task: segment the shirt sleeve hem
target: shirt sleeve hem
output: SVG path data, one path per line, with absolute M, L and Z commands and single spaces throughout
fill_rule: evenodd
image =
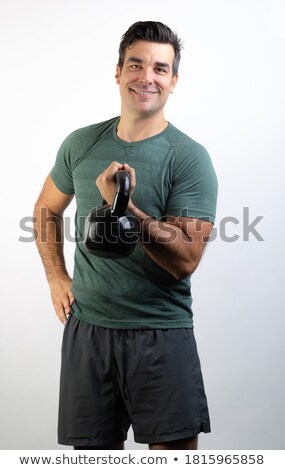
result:
M 65 186 L 60 183 L 57 177 L 53 171 L 53 169 L 50 174 L 51 177 L 53 181 L 57 188 L 58 189 L 65 194 L 69 195 L 73 195 L 74 194 L 74 190 L 69 188 L 68 190 L 66 186 Z
M 167 216 L 182 217 L 186 217 L 200 219 L 208 221 L 214 224 L 216 219 L 215 216 L 211 215 L 208 214 L 208 215 L 189 210 L 168 210 L 166 214 L 166 218 Z

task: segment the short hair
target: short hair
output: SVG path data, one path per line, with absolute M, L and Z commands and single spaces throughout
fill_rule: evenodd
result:
M 128 30 L 123 35 L 120 43 L 118 64 L 121 70 L 124 63 L 126 49 L 136 41 L 140 40 L 161 43 L 172 45 L 175 53 L 172 72 L 174 76 L 178 71 L 181 55 L 182 44 L 180 39 L 175 32 L 174 32 L 167 26 L 161 22 L 149 21 L 141 22 L 139 21 L 130 26 Z

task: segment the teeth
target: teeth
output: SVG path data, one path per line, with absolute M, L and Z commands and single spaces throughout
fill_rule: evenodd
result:
M 139 94 L 146 95 L 150 94 L 154 94 L 156 92 L 146 91 L 140 91 L 132 90 Z

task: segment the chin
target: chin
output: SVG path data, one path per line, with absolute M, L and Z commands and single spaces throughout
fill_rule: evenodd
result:
M 155 113 L 159 112 L 159 108 L 155 108 L 150 106 L 141 106 L 136 108 L 137 112 L 141 114 L 148 114 L 146 115 L 157 114 Z

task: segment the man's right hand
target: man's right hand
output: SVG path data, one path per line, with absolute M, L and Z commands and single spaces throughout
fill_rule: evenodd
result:
M 49 280 L 49 284 L 50 288 L 52 301 L 57 315 L 60 321 L 65 325 L 67 321 L 67 316 L 71 311 L 70 305 L 75 301 L 75 299 L 71 290 L 72 283 L 72 279 L 66 274 L 61 274 L 53 277 Z

